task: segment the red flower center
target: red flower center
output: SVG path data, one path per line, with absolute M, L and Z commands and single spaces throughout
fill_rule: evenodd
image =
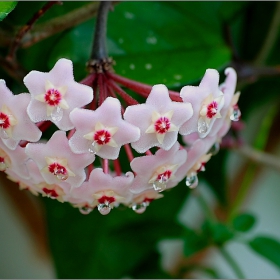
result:
M 197 174 L 198 172 L 205 171 L 205 168 L 206 162 L 201 162 L 200 167 L 196 170 Z
M 59 105 L 60 101 L 61 101 L 62 97 L 61 93 L 58 90 L 54 89 L 49 89 L 45 94 L 45 101 L 48 105 L 52 106 L 56 106 Z
M 166 133 L 169 129 L 171 125 L 170 120 L 166 117 L 161 117 L 154 123 L 155 131 L 158 133 L 162 134 Z
M 157 180 L 161 181 L 160 180 L 165 182 L 169 180 L 172 174 L 172 171 L 168 170 L 166 170 L 166 171 L 162 173 L 157 176 Z
M 57 198 L 59 196 L 55 190 L 53 189 L 43 188 L 42 190 L 48 195 L 54 198 Z
M 102 129 L 104 130 L 100 130 L 96 132 L 95 131 L 94 137 L 94 141 L 99 145 L 104 145 L 111 141 L 111 136 L 110 132 L 107 132 L 109 131 Z
M 5 161 L 4 157 L 0 157 L 0 163 L 5 163 Z
M 149 203 L 153 201 L 155 199 L 151 198 L 146 198 L 142 201 L 144 202 L 148 202 Z
M 98 202 L 101 204 L 106 204 L 106 203 L 110 204 L 114 202 L 115 202 L 115 198 L 114 197 L 102 196 L 99 200 L 98 198 Z
M 211 119 L 212 118 L 217 114 L 218 110 L 218 103 L 215 101 L 211 102 L 207 107 L 207 111 L 206 116 Z
M 10 127 L 10 125 L 9 116 L 2 112 L 0 112 L 0 127 L 4 129 L 6 129 Z
M 66 168 L 58 163 L 53 163 L 48 166 L 49 172 L 55 175 L 67 175 L 67 171 Z

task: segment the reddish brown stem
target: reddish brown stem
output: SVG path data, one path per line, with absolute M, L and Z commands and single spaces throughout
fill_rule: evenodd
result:
M 124 101 L 128 103 L 130 105 L 135 105 L 140 104 L 137 101 L 130 96 L 116 84 L 113 80 L 109 79 L 108 78 L 107 82 L 112 89 L 116 91 Z
M 91 74 L 85 78 L 81 81 L 79 82 L 82 84 L 92 87 L 94 82 L 96 78 L 96 73 L 93 73 Z
M 148 97 L 151 91 L 152 87 L 153 86 L 148 85 L 125 78 L 116 74 L 111 72 L 107 72 L 107 74 L 111 79 L 120 84 L 134 91 L 144 97 Z M 169 93 L 170 97 L 173 101 L 182 102 L 182 100 L 178 92 L 172 91 L 169 90 Z
M 117 98 L 116 94 L 115 93 L 112 88 L 108 86 L 107 88 L 108 92 L 111 97 Z M 121 110 L 122 116 L 124 114 L 125 110 L 123 107 L 124 106 L 121 106 Z
M 89 178 L 90 174 L 94 168 L 93 162 L 92 164 L 90 164 L 87 168 L 87 178 L 88 176 L 87 180 Z
M 147 150 L 146 153 L 146 155 L 153 155 L 151 151 L 149 150 Z
M 52 122 L 50 121 L 43 121 L 45 122 L 40 122 L 38 126 L 39 129 L 43 132 L 47 130 L 52 124 Z
M 37 12 L 34 15 L 27 23 L 27 24 L 22 27 L 18 32 L 9 50 L 9 52 L 7 56 L 7 59 L 12 60 L 14 60 L 17 51 L 19 47 L 23 37 L 33 26 L 37 20 L 45 14 L 53 5 L 63 3 L 60 1 L 49 1 Z
M 108 159 L 103 159 L 103 170 L 105 174 L 108 174 L 109 172 L 109 163 Z
M 70 139 L 72 137 L 76 130 L 74 129 L 73 129 L 69 131 L 68 135 L 68 139 Z
M 134 158 L 131 148 L 129 144 L 125 144 L 124 147 L 128 158 L 130 162 L 134 159 Z
M 99 73 L 97 77 L 98 86 L 99 92 L 99 97 L 98 104 L 100 107 L 102 103 L 103 103 L 107 96 L 107 91 L 105 85 L 105 79 L 104 79 L 105 77 L 103 73 Z
M 119 159 L 117 159 L 113 161 L 115 171 L 117 176 L 121 176 L 122 172 L 120 163 Z

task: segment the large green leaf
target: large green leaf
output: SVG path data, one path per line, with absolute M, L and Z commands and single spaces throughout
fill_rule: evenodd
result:
M 1 1 L 0 4 L 0 21 L 1 21 L 14 9 L 17 4 L 17 1 Z
M 279 269 L 280 267 L 280 242 L 277 240 L 271 237 L 263 236 L 255 237 L 255 238 L 249 242 L 249 246 L 257 253 L 268 260 L 275 264 Z
M 184 2 L 152 2 L 122 2 L 115 6 L 114 11 L 109 14 L 108 23 L 108 47 L 109 55 L 115 59 L 116 63 L 115 68 L 116 72 L 130 78 L 150 84 L 163 83 L 170 87 L 177 87 L 199 80 L 207 68 L 215 68 L 220 69 L 230 62 L 230 52 L 226 45 L 222 36 L 221 23 L 219 19 L 219 2 L 208 3 Z M 54 48 L 51 57 L 50 64 L 54 64 L 57 59 L 64 56 L 70 58 L 80 68 L 84 66 L 90 55 L 92 40 L 92 22 L 88 22 L 75 28 L 63 36 Z

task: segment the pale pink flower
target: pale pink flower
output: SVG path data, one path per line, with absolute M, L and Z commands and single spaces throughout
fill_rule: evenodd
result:
M 23 140 L 34 142 L 39 140 L 41 136 L 41 132 L 38 128 L 30 119 L 27 114 L 26 110 L 28 105 L 30 101 L 30 94 L 24 94 L 14 95 L 7 87 L 4 80 L 0 80 L 0 137 L 8 148 L 14 150 L 20 141 Z
M 143 213 L 152 201 L 163 197 L 164 196 L 153 189 L 147 189 L 149 190 L 144 190 L 144 191 L 138 194 L 134 194 L 132 199 L 129 205 L 135 212 L 139 214 Z
M 177 183 L 178 183 L 187 176 L 186 184 L 191 188 L 197 187 L 198 182 L 197 175 L 198 172 L 205 171 L 205 165 L 210 159 L 212 155 L 210 152 L 211 147 L 215 144 L 217 138 L 208 136 L 203 139 L 199 139 L 194 142 L 191 147 L 187 149 L 188 156 L 186 162 L 179 167 L 176 173 Z
M 128 143 L 138 140 L 140 136 L 139 128 L 123 120 L 121 114 L 121 105 L 118 99 L 110 97 L 107 97 L 106 99 L 98 109 L 94 111 L 83 109 L 74 109 L 70 115 L 70 118 L 75 127 L 76 131 L 69 141 L 70 147 L 74 153 L 88 153 L 90 152 L 106 159 L 117 159 L 121 146 Z
M 45 144 L 41 143 L 31 143 L 27 144 L 26 149 L 26 153 L 29 157 L 35 161 L 39 168 L 41 174 L 45 181 L 49 184 L 58 184 L 62 181 L 66 181 L 68 183 L 73 187 L 79 187 L 86 178 L 84 168 L 94 161 L 94 156 L 89 154 L 83 154 L 79 155 L 72 152 L 69 146 L 67 138 L 65 132 L 61 131 L 56 131 L 52 136 L 49 141 Z
M 88 201 L 88 206 L 91 207 L 97 205 L 99 212 L 104 215 L 108 214 L 113 207 L 117 206 L 121 203 L 125 204 L 129 202 L 132 196 L 132 195 L 129 189 L 133 181 L 134 177 L 133 172 L 128 172 L 123 176 L 119 176 L 113 177 L 109 174 L 105 174 L 101 168 L 95 168 L 90 174 L 89 180 L 83 183 L 81 187 L 76 190 L 73 190 L 74 198 L 83 198 L 87 204 Z M 91 195 L 92 198 L 94 198 L 94 201 L 85 197 Z
M 132 193 L 139 193 L 147 189 L 154 189 L 160 192 L 166 189 L 174 186 L 174 182 L 177 182 L 176 177 L 176 172 L 179 167 L 184 164 L 187 158 L 187 152 L 183 149 L 179 150 L 180 146 L 177 141 L 172 148 L 167 151 L 160 149 L 154 155 L 150 155 L 136 158 L 133 159 L 130 165 L 132 169 L 136 174 L 136 176 L 131 188 Z
M 92 88 L 74 81 L 73 70 L 73 66 L 71 61 L 67 59 L 59 59 L 51 71 L 47 73 L 36 71 L 32 71 L 24 78 L 24 82 L 31 95 L 31 100 L 27 108 L 27 113 L 33 122 L 37 122 L 47 120 L 54 122 L 58 128 L 65 131 L 73 128 L 73 125 L 70 120 L 69 117 L 70 112 L 75 108 L 83 107 L 93 100 L 93 92 Z
M 137 152 L 142 153 L 155 146 L 159 147 L 165 150 L 169 150 L 174 145 L 177 140 L 178 133 L 181 125 L 191 118 L 193 111 L 192 107 L 190 103 L 173 102 L 169 96 L 168 89 L 163 85 L 154 85 L 148 97 L 145 104 L 140 104 L 127 107 L 124 114 L 124 119 L 136 126 L 140 128 L 141 134 L 139 140 L 131 144 L 131 145 Z
M 183 124 L 181 128 L 180 127 L 180 132 L 182 135 L 186 135 L 197 132 L 199 137 L 202 138 L 206 137 L 209 133 L 216 119 L 221 118 L 220 112 L 224 104 L 224 96 L 222 92 L 219 87 L 219 74 L 216 70 L 212 69 L 208 69 L 199 85 L 200 86 L 186 86 L 181 89 L 180 95 L 184 102 L 189 102 L 192 104 L 194 113 L 192 118 Z
M 14 150 L 10 150 L 0 139 L 0 171 L 12 170 L 17 174 L 23 178 L 29 179 L 29 173 L 27 169 L 26 164 L 28 157 L 25 153 L 25 149 L 19 146 L 17 146 Z

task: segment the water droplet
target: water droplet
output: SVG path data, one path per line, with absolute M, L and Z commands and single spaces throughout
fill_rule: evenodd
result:
M 3 139 L 9 139 L 10 138 L 5 129 L 1 128 L 0 131 L 0 137 Z
M 109 203 L 107 202 L 105 203 L 100 203 L 98 206 L 98 210 L 102 215 L 106 215 L 110 213 L 111 209 L 112 209 Z
M 79 210 L 81 214 L 86 215 L 87 215 L 93 211 L 93 208 L 85 206 L 84 207 L 80 207 Z
M 63 116 L 63 111 L 58 105 L 53 111 L 51 114 L 51 117 L 52 121 L 57 122 L 61 120 Z
M 204 119 L 205 118 L 200 118 L 198 121 L 198 132 L 202 134 L 206 133 L 208 129 L 208 125 Z
M 143 214 L 141 213 L 145 212 L 146 209 L 149 204 L 149 202 L 143 202 L 139 204 L 133 204 L 132 206 L 132 210 L 139 214 Z
M 145 64 L 145 68 L 148 70 L 149 70 L 153 67 L 152 66 L 150 63 L 146 63 L 148 64 Z
M 233 121 L 239 121 L 240 117 L 241 117 L 241 113 L 238 107 L 237 106 L 233 108 L 233 111 L 231 115 L 230 114 L 230 119 Z
M 153 181 L 153 187 L 155 191 L 161 192 L 165 190 L 166 188 L 166 186 L 168 179 L 167 179 L 163 176 L 162 175 L 160 179 L 155 181 L 154 183 Z
M 95 146 L 96 144 L 94 140 L 92 143 L 90 143 L 88 150 L 91 154 L 96 154 Z
M 193 189 L 198 185 L 198 181 L 197 174 L 194 172 L 192 172 L 189 177 L 188 175 L 186 178 L 186 186 L 187 186 L 192 189 Z
M 60 180 L 64 181 L 68 179 L 68 176 L 63 169 L 58 168 L 58 169 L 54 171 L 54 175 L 56 175 L 56 177 Z
M 215 142 L 217 143 L 213 143 L 215 144 L 210 148 L 209 153 L 213 154 L 211 155 L 216 155 L 219 151 L 220 150 L 220 146 L 219 142 Z
M 8 166 L 7 165 L 5 162 L 0 162 L 0 171 L 5 171 Z

